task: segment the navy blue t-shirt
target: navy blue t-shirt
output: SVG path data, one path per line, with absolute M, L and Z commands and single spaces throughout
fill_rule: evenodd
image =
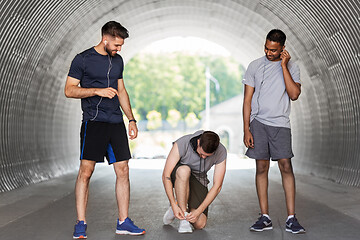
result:
M 74 78 L 80 80 L 80 86 L 83 88 L 104 88 L 111 87 L 117 90 L 118 88 L 118 79 L 123 79 L 123 69 L 124 65 L 122 57 L 117 54 L 113 57 L 106 55 L 100 55 L 93 47 L 79 54 L 73 59 L 68 75 L 69 76 Z M 104 97 L 102 98 L 99 96 L 90 97 L 81 99 L 81 105 L 83 113 L 83 122 L 89 121 L 97 121 L 113 123 L 118 123 L 123 121 L 122 113 L 118 96 L 116 96 L 111 99 Z M 107 77 L 109 71 L 109 79 Z

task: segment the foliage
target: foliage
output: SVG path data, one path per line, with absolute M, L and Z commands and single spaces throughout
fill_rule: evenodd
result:
M 166 119 L 170 124 L 174 129 L 176 127 L 178 123 L 181 118 L 181 114 L 178 110 L 174 109 L 170 109 L 172 110 L 169 110 L 167 119 Z
M 242 83 L 243 75 L 246 69 L 241 65 L 240 65 L 232 59 L 215 57 L 202 57 L 201 60 L 205 65 L 209 67 L 210 71 L 214 78 L 218 80 L 220 86 L 220 90 L 218 93 L 215 88 L 215 84 L 211 83 L 210 85 L 211 91 L 211 96 L 210 98 L 211 102 L 211 106 L 222 102 L 237 95 L 242 94 Z
M 185 118 L 186 125 L 189 127 L 195 127 L 198 123 L 200 120 L 196 117 L 195 113 L 191 112 L 190 114 L 189 112 Z
M 169 110 L 176 109 L 180 112 L 182 120 L 192 111 L 197 117 L 205 107 L 205 70 L 207 65 L 210 69 L 210 73 L 220 82 L 220 91 L 216 92 L 214 84 L 211 83 L 211 106 L 226 100 L 234 96 L 242 93 L 242 81 L 243 67 L 230 58 L 216 56 L 200 56 L 186 55 L 178 52 L 165 54 L 139 54 L 132 58 L 125 67 L 124 78 L 125 84 L 131 100 L 132 107 L 136 108 L 142 119 L 145 119 L 147 114 L 151 111 L 155 110 L 160 113 L 162 119 L 168 119 Z
M 147 128 L 150 130 L 154 130 L 162 126 L 161 115 L 162 114 L 154 110 L 153 110 L 149 112 L 146 117 L 148 120 L 147 124 Z

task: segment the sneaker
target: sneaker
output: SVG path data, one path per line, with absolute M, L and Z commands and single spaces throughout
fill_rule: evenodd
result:
M 263 215 L 261 215 L 258 219 L 258 221 L 250 227 L 250 231 L 252 231 L 261 232 L 265 230 L 269 230 L 273 229 L 271 219 Z
M 73 239 L 86 239 L 87 237 L 86 232 L 87 226 L 88 225 L 83 222 L 85 221 L 77 221 L 74 227 Z
M 191 233 L 193 232 L 190 222 L 186 221 L 188 220 L 182 219 L 184 220 L 180 220 L 178 231 L 180 233 Z M 187 214 L 189 213 L 185 213 L 185 217 Z
M 124 222 L 121 224 L 119 224 L 119 220 L 118 218 L 117 223 L 116 234 L 123 234 L 136 235 L 140 235 L 145 234 L 145 229 L 141 229 L 135 225 L 134 225 L 133 221 L 129 218 L 126 218 Z
M 163 217 L 163 221 L 164 225 L 168 225 L 172 223 L 175 218 L 175 216 L 173 212 L 171 205 L 166 212 Z
M 305 230 L 299 223 L 295 216 L 286 221 L 286 231 L 289 232 L 296 234 L 300 233 L 304 233 L 306 232 Z

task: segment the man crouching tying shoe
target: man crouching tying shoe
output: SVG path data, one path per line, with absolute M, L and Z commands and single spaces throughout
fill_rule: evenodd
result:
M 164 225 L 170 225 L 175 218 L 180 220 L 178 231 L 180 233 L 192 233 L 192 226 L 196 229 L 203 229 L 207 223 L 208 207 L 220 192 L 222 185 L 226 169 L 226 159 L 227 153 L 226 149 L 220 142 L 219 136 L 215 132 L 199 130 L 193 134 L 186 135 L 175 141 L 166 161 L 162 177 L 165 190 L 170 203 L 170 206 L 163 218 Z M 207 172 L 215 165 L 213 180 L 213 185 L 209 192 L 207 186 L 209 182 L 207 176 Z M 174 194 L 173 189 L 175 189 L 176 200 Z

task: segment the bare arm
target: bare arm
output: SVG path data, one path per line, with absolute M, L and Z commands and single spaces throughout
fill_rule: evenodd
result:
M 180 156 L 178 148 L 177 143 L 174 143 L 172 148 L 167 158 L 163 172 L 162 179 L 165 191 L 168 198 L 171 206 L 173 210 L 175 216 L 179 219 L 184 219 L 185 217 L 184 213 L 177 204 L 175 198 L 173 190 L 173 185 L 171 179 L 171 173 L 180 159 Z
M 253 137 L 250 131 L 250 121 L 251 107 L 251 103 L 255 88 L 248 85 L 245 85 L 244 99 L 243 104 L 243 117 L 244 137 L 244 143 L 247 148 L 254 148 L 254 144 Z
M 121 107 L 127 118 L 130 120 L 134 119 L 133 112 L 132 114 L 132 109 L 130 104 L 130 100 L 127 91 L 126 91 L 123 79 L 118 79 L 118 96 Z M 137 137 L 138 131 L 136 124 L 134 121 L 130 121 L 132 122 L 129 122 L 129 133 L 130 139 L 134 139 Z
M 291 100 L 293 101 L 297 100 L 301 92 L 301 84 L 299 83 L 294 82 L 287 66 L 288 63 L 291 57 L 289 53 L 284 49 L 282 53 L 281 54 L 281 58 L 282 60 L 281 65 L 283 72 L 284 79 L 286 90 Z
M 64 92 L 66 97 L 71 98 L 83 98 L 92 97 L 97 95 L 103 97 L 112 98 L 116 95 L 118 94 L 117 90 L 113 88 L 83 88 L 79 86 L 80 80 L 68 76 L 66 82 Z
M 215 167 L 213 179 L 213 185 L 211 188 L 203 201 L 197 209 L 189 214 L 186 218 L 188 221 L 193 223 L 197 221 L 200 215 L 213 201 L 220 192 L 222 187 L 223 182 L 226 170 L 226 159 L 220 163 L 215 165 Z

